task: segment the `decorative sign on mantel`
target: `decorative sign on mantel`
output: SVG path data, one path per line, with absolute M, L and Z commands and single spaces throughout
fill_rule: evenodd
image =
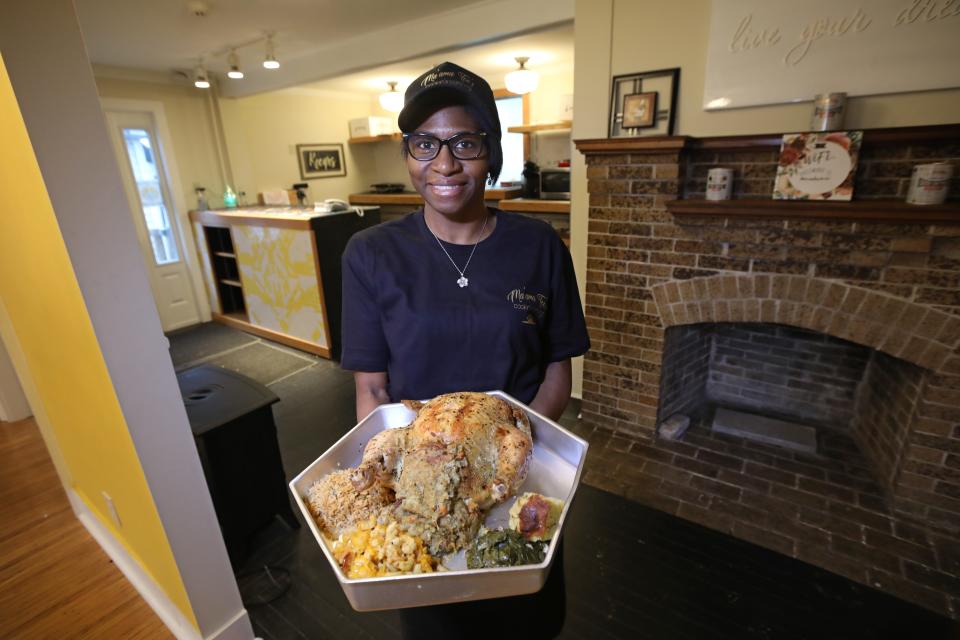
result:
M 859 151 L 863 131 L 838 131 L 826 133 L 801 133 L 784 135 L 778 165 L 773 198 L 792 200 L 835 200 L 848 201 L 852 199 L 853 185 Z
M 816 94 L 841 91 L 853 96 L 960 87 L 960 0 L 726 0 L 713 0 L 704 95 L 704 109 L 719 109 L 812 100 Z

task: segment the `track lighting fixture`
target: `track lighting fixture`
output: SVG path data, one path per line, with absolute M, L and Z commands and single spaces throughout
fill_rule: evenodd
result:
M 211 86 L 205 69 L 202 63 L 194 69 L 194 86 L 203 89 L 207 89 Z
M 276 59 L 272 37 L 273 36 L 267 36 L 265 50 L 265 58 L 263 62 L 263 67 L 267 69 L 276 69 L 280 67 L 280 62 Z
M 232 50 L 228 56 L 227 60 L 229 67 L 229 71 L 227 72 L 227 76 L 232 79 L 241 79 L 244 77 L 244 73 L 239 69 L 239 59 L 235 50 Z

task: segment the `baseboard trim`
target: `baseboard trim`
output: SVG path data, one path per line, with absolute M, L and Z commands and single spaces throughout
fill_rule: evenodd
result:
M 238 638 L 249 637 L 250 623 L 246 609 L 242 609 L 225 625 L 210 635 L 204 637 L 191 621 L 187 619 L 179 609 L 105 526 L 73 489 L 68 489 L 67 494 L 75 513 L 80 521 L 152 609 L 178 640 L 231 640 Z

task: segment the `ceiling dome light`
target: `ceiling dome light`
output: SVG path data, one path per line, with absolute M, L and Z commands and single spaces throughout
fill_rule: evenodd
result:
M 530 58 L 522 56 L 514 58 L 519 64 L 519 69 L 512 71 L 505 76 L 505 83 L 508 90 L 516 94 L 523 94 L 528 93 L 536 89 L 538 85 L 539 76 L 536 72 L 526 69 L 524 65 Z
M 281 66 L 279 62 L 276 58 L 272 38 L 272 36 L 268 36 L 266 42 L 266 54 L 263 63 L 263 67 L 267 69 L 277 69 Z
M 207 89 L 211 86 L 208 78 L 207 73 L 202 64 L 196 67 L 194 71 L 194 86 L 203 89 Z
M 388 83 L 390 90 L 379 95 L 379 102 L 382 108 L 388 111 L 396 113 L 400 112 L 404 105 L 404 98 L 402 94 L 396 90 L 397 82 L 389 81 Z
M 230 68 L 226 75 L 232 79 L 240 79 L 244 78 L 244 74 L 239 67 L 239 59 L 234 49 L 228 56 L 227 61 Z

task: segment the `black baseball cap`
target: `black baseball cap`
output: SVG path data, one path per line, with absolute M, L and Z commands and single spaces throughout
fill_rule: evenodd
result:
M 414 132 L 419 125 L 438 109 L 452 105 L 468 105 L 474 107 L 482 117 L 485 130 L 499 142 L 502 135 L 495 99 L 491 87 L 484 79 L 470 71 L 450 62 L 443 62 L 424 73 L 408 86 L 405 93 L 405 104 L 398 117 L 398 123 L 401 130 L 406 133 Z

